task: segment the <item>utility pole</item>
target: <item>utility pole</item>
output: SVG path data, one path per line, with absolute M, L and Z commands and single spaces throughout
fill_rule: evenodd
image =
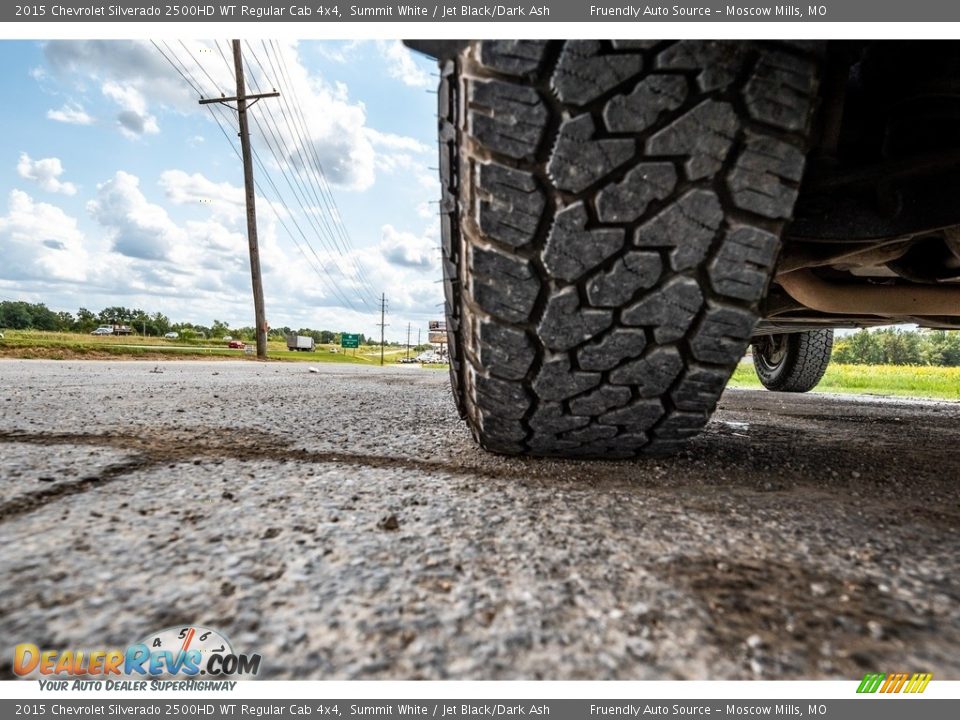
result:
M 240 40 L 234 39 L 232 43 L 236 80 L 236 96 L 213 99 L 201 99 L 200 104 L 220 103 L 225 104 L 231 101 L 236 101 L 239 124 L 239 133 L 243 166 L 246 201 L 249 256 L 254 300 L 257 357 L 264 360 L 267 356 L 267 338 L 268 326 L 266 320 L 258 244 L 255 199 L 255 191 L 247 114 L 248 109 L 259 100 L 266 97 L 279 97 L 278 92 L 247 95 L 240 45 Z
M 409 361 L 410 351 L 410 341 L 411 325 L 408 321 L 407 333 L 406 346 L 406 357 Z
M 386 299 L 384 293 L 381 298 L 381 322 L 379 325 L 381 329 L 381 342 L 380 365 L 383 366 L 384 362 L 384 331 L 386 326 L 385 319 Z

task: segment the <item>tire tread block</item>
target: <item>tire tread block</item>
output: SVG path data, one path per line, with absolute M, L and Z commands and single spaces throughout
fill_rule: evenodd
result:
M 586 208 L 581 201 L 562 209 L 557 215 L 546 241 L 542 256 L 545 267 L 556 277 L 569 281 L 575 280 L 621 250 L 625 241 L 625 232 L 618 228 L 587 230 L 588 217 Z
M 477 222 L 482 232 L 489 238 L 513 247 L 523 247 L 534 239 L 545 205 L 545 199 L 533 175 L 493 163 L 478 165 L 476 184 L 479 192 L 482 196 L 479 205 Z
M 572 40 L 565 43 L 552 78 L 551 85 L 559 100 L 574 105 L 584 105 L 608 92 L 624 81 L 638 74 L 643 66 L 642 54 L 603 54 L 601 42 L 594 40 Z
M 488 149 L 514 159 L 531 159 L 535 154 L 541 140 L 547 121 L 548 113 L 537 91 L 533 88 L 520 86 L 497 80 L 471 83 L 469 95 L 468 123 L 474 137 Z
M 656 252 L 630 251 L 615 260 L 610 270 L 600 270 L 588 279 L 586 287 L 587 296 L 591 305 L 597 307 L 620 307 L 629 301 L 640 290 L 654 287 L 659 279 L 663 269 L 662 261 Z
M 633 139 L 598 139 L 594 137 L 595 124 L 588 114 L 563 121 L 547 167 L 548 172 L 554 184 L 558 189 L 576 193 L 581 192 L 632 159 L 636 145 Z
M 688 95 L 686 79 L 678 75 L 656 74 L 648 77 L 639 82 L 629 94 L 618 95 L 608 101 L 604 109 L 604 122 L 608 130 L 615 132 L 643 132 L 656 123 L 662 114 L 672 111 L 683 105 Z

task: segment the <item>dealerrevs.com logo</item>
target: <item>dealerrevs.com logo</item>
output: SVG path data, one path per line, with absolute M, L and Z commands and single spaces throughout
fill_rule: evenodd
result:
M 261 658 L 259 654 L 236 653 L 226 636 L 216 630 L 198 626 L 179 626 L 151 633 L 125 649 L 60 650 L 40 649 L 36 644 L 26 643 L 16 645 L 13 668 L 16 675 L 23 677 L 78 678 L 95 679 L 100 678 L 197 680 L 201 677 L 213 680 L 255 676 L 259 671 Z

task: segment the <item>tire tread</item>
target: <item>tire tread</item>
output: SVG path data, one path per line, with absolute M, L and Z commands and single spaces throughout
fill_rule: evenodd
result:
M 704 42 L 488 41 L 473 43 L 441 73 L 441 167 L 447 167 L 442 205 L 450 213 L 443 227 L 452 375 L 461 410 L 482 446 L 497 452 L 580 457 L 617 457 L 672 452 L 702 429 L 748 344 L 779 247 L 779 235 L 791 213 L 802 174 L 817 85 L 817 51 L 764 43 Z

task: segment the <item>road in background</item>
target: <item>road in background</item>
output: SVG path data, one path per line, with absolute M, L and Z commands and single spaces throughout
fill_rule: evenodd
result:
M 938 678 L 960 678 L 960 501 L 959 404 L 728 390 L 706 433 L 675 458 L 622 462 L 579 462 L 502 458 L 479 451 L 454 412 L 446 372 L 325 365 L 315 372 L 300 364 L 217 362 L 64 362 L 0 360 L 0 640 L 0 676 L 10 677 L 14 643 L 28 642 L 59 649 L 124 646 L 163 626 L 192 623 L 221 629 L 239 652 L 262 652 L 266 678 L 640 679 L 861 677 L 866 671 L 933 671 Z

